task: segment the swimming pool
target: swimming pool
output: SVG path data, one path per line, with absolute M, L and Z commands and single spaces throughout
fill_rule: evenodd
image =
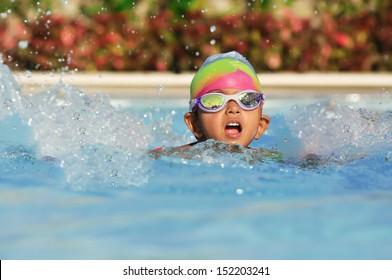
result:
M 237 153 L 213 150 L 221 144 L 207 142 L 201 150 L 191 150 L 186 158 L 174 154 L 156 159 L 148 155 L 151 148 L 175 146 L 187 143 L 193 139 L 181 120 L 187 108 L 186 99 L 112 100 L 101 95 L 87 96 L 79 89 L 61 83 L 41 94 L 30 96 L 21 94 L 20 86 L 6 67 L 0 64 L 0 103 L 2 107 L 0 114 L 0 259 L 390 259 L 392 239 L 391 104 L 390 94 L 384 90 L 378 95 L 327 95 L 320 98 L 301 97 L 281 99 L 267 98 L 264 111 L 272 120 L 268 133 L 252 144 L 254 149 L 265 148 L 282 151 L 285 161 L 268 160 L 254 161 L 251 154 L 243 150 Z M 321 160 L 313 164 L 302 160 L 303 155 L 316 153 Z

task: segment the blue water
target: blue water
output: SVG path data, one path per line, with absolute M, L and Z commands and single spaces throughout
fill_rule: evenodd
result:
M 252 152 L 231 153 L 219 148 L 221 143 L 208 142 L 180 155 L 175 153 L 156 159 L 149 155 L 152 148 L 176 146 L 194 141 L 181 119 L 187 108 L 186 103 L 167 99 L 140 100 L 127 107 L 123 101 L 111 100 L 101 95 L 87 96 L 82 91 L 61 83 L 35 96 L 23 93 L 7 67 L 0 65 L 0 207 L 0 259 L 392 259 L 392 188 L 391 101 L 389 92 L 380 89 L 380 95 L 360 95 L 361 102 L 352 103 L 342 95 L 308 99 L 304 97 L 280 99 L 269 96 L 263 112 L 271 117 L 271 125 L 266 134 L 252 144 L 254 151 L 263 148 L 282 152 L 283 160 L 260 158 Z M 310 163 L 303 160 L 306 154 L 316 154 L 319 160 Z

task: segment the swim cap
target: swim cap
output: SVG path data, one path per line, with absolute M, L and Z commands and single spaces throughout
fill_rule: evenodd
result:
M 190 99 L 194 99 L 200 97 L 213 90 L 228 88 L 233 88 L 241 90 L 246 90 L 250 89 L 261 92 L 261 85 L 253 67 L 242 55 L 234 51 L 230 51 L 232 52 L 216 54 L 209 57 L 203 64 L 192 80 L 190 88 Z

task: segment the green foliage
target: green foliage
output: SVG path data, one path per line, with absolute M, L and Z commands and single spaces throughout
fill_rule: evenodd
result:
M 0 13 L 2 13 L 10 11 L 12 14 L 17 15 L 23 18 L 27 18 L 28 14 L 30 13 L 34 14 L 38 14 L 43 11 L 49 11 L 51 10 L 53 5 L 52 1 L 48 0 L 32 1 L 34 0 L 1 0 L 0 5 Z
M 103 6 L 106 11 L 114 13 L 120 12 L 127 11 L 131 10 L 135 5 L 137 1 L 135 0 L 103 0 Z
M 188 0 L 184 1 L 180 0 L 169 0 L 168 6 L 171 11 L 175 14 L 177 18 L 180 18 L 184 16 L 188 10 L 190 10 L 195 0 Z
M 9 0 L 3 0 L 1 1 L 0 2 L 0 13 L 2 13 L 7 14 L 12 13 L 16 15 L 22 16 L 24 13 L 17 1 Z
M 375 12 L 380 10 L 387 6 L 387 5 L 390 0 L 327 0 L 317 0 L 319 1 L 314 1 L 314 5 L 315 11 L 319 13 L 329 12 L 333 17 L 350 16 L 360 14 L 364 12 Z
M 92 16 L 101 13 L 126 13 L 131 14 L 135 6 L 139 1 L 137 0 L 99 0 L 92 3 L 86 2 L 88 3 L 82 2 L 81 5 L 80 9 L 82 13 L 88 16 Z
M 298 0 L 249 0 L 247 4 L 248 4 L 249 10 L 254 11 L 271 11 L 277 9 L 278 7 L 285 6 L 290 6 L 295 2 Z

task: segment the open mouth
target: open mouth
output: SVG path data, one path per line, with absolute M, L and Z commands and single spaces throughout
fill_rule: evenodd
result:
M 236 138 L 239 137 L 242 131 L 242 128 L 240 123 L 236 122 L 230 122 L 226 124 L 225 129 L 225 134 L 230 137 L 232 138 Z

